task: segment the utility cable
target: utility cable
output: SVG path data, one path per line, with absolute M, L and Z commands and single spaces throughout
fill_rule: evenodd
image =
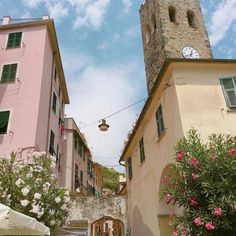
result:
M 95 124 L 102 120 L 103 119 L 107 119 L 113 116 L 114 116 L 119 113 L 130 108 L 131 107 L 147 99 L 148 98 L 144 98 L 132 104 L 117 111 L 103 118 L 90 123 L 82 127 L 81 128 L 81 129 Z

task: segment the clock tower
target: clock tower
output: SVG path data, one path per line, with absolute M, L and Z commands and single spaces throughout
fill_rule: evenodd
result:
M 210 44 L 200 5 L 199 0 L 145 0 L 140 9 L 140 14 L 142 37 L 144 52 L 144 57 L 146 74 L 148 91 L 150 93 L 157 77 L 166 58 L 181 58 L 196 59 L 200 58 L 209 59 L 213 58 Z

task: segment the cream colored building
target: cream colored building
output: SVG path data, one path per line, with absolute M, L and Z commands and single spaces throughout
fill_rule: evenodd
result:
M 236 135 L 236 110 L 229 107 L 227 98 L 221 85 L 222 79 L 226 78 L 227 83 L 236 76 L 236 60 L 204 60 L 170 59 L 166 60 L 158 77 L 153 92 L 147 101 L 140 116 L 122 155 L 121 160 L 125 161 L 127 173 L 127 191 L 128 215 L 132 236 L 167 236 L 171 235 L 171 230 L 168 226 L 168 215 L 170 211 L 167 206 L 159 201 L 159 192 L 161 179 L 168 171 L 168 166 L 173 160 L 173 147 L 177 142 L 191 127 L 195 127 L 205 140 L 212 133 L 224 133 Z M 161 105 L 164 128 L 161 134 L 158 133 L 158 122 L 156 112 Z M 141 162 L 142 149 L 145 157 Z M 143 146 L 140 144 L 143 138 Z
M 173 161 L 173 146 L 192 128 L 196 128 L 205 141 L 211 133 L 223 133 L 236 135 L 236 60 L 217 60 L 212 58 L 211 49 L 198 0 L 147 0 L 142 5 L 140 11 L 146 73 L 149 96 L 121 156 L 120 161 L 126 164 L 128 220 L 127 234 L 133 236 L 171 236 L 173 231 L 168 224 L 168 216 L 171 210 L 177 213 L 178 209 L 170 208 L 159 200 L 159 192 L 161 185 L 161 178 L 170 171 L 170 166 Z

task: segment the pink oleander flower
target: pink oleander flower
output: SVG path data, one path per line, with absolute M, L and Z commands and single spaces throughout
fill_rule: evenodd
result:
M 169 179 L 168 176 L 164 176 L 164 178 L 163 176 L 161 181 L 164 185 L 165 184 L 167 183 Z
M 198 205 L 198 201 L 195 200 L 197 199 L 192 198 L 190 201 L 190 205 L 193 206 L 194 206 Z
M 169 203 L 173 200 L 173 196 L 171 194 L 167 194 L 165 197 L 165 198 L 167 202 L 168 203 Z
M 194 157 L 193 156 L 190 162 L 191 167 L 192 166 L 196 166 L 199 165 L 199 161 Z
M 28 205 L 29 203 L 29 201 L 25 199 L 26 200 L 22 200 L 20 201 L 22 206 L 24 207 Z
M 178 161 L 182 161 L 183 159 L 184 153 L 181 151 L 180 150 L 177 154 L 176 160 Z
M 192 173 L 192 177 L 194 181 L 195 180 L 199 178 L 200 176 L 197 174 Z
M 211 162 L 212 161 L 215 161 L 216 160 L 216 156 L 214 156 L 210 157 Z
M 202 218 L 198 217 L 194 219 L 194 223 L 198 226 L 202 225 L 201 219 Z
M 35 193 L 34 196 L 35 199 L 40 199 L 41 198 L 41 194 L 39 193 Z
M 173 232 L 172 235 L 173 236 L 178 236 L 178 233 L 177 232 Z
M 213 230 L 215 227 L 212 222 L 208 222 L 208 224 L 207 222 L 205 226 L 207 230 Z
M 234 211 L 236 211 L 236 205 L 233 206 Z
M 221 216 L 222 214 L 222 209 L 220 208 L 214 208 L 214 214 L 217 216 Z
M 233 148 L 229 150 L 229 154 L 234 157 L 236 157 L 236 148 Z
M 171 219 L 168 221 L 168 225 L 171 226 L 173 225 L 173 221 Z

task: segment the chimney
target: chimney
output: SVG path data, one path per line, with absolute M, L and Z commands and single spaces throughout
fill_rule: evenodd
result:
M 2 25 L 6 25 L 10 24 L 11 20 L 11 17 L 9 16 L 3 16 L 3 18 Z
M 49 20 L 51 18 L 47 15 L 45 15 L 41 17 L 43 18 L 41 19 L 45 20 Z

